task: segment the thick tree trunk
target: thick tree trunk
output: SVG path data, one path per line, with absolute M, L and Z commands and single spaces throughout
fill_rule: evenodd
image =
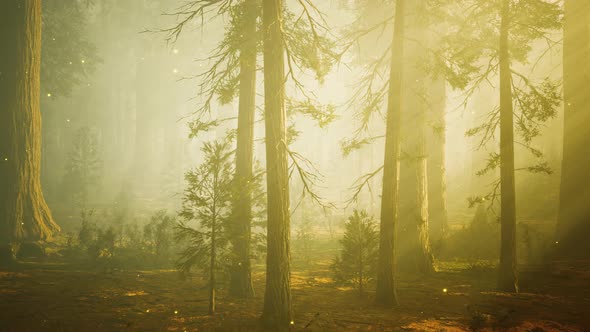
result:
M 428 106 L 424 95 L 429 87 L 430 81 L 428 74 L 421 69 L 416 61 L 420 56 L 426 52 L 425 47 L 427 43 L 425 21 L 418 16 L 426 9 L 424 1 L 415 0 L 407 7 L 407 16 L 413 18 L 406 28 L 405 33 L 406 37 L 404 79 L 403 97 L 405 101 L 402 107 L 402 146 L 403 156 L 401 164 L 399 221 L 402 228 L 399 233 L 398 250 L 399 266 L 405 270 L 420 273 L 430 273 L 434 271 L 434 261 L 430 248 L 429 233 L 427 164 L 425 140 L 426 128 L 426 110 Z
M 564 258 L 569 257 L 590 257 L 590 252 L 590 204 L 590 173 L 587 168 L 590 163 L 590 101 L 588 94 L 590 87 L 590 32 L 590 2 L 578 0 L 565 0 L 564 50 L 564 122 L 563 153 L 561 176 L 560 202 L 557 233 L 558 254 Z
M 286 116 L 284 104 L 285 89 L 284 84 L 284 51 L 282 29 L 282 18 L 283 0 L 263 0 L 264 71 L 265 120 L 267 187 L 267 210 L 268 216 L 267 223 L 267 251 L 266 284 L 262 320 L 270 328 L 283 328 L 288 327 L 291 321 L 290 261 L 290 220 L 286 130 L 285 123 Z
M 232 243 L 234 260 L 232 268 L 230 287 L 230 294 L 240 297 L 252 297 L 254 293 L 251 276 L 250 250 L 251 244 L 252 198 L 253 155 L 256 83 L 256 47 L 257 41 L 256 24 L 258 8 L 256 0 L 246 0 L 244 4 L 242 15 L 243 19 L 243 33 L 244 39 L 241 44 L 240 57 L 240 74 L 239 103 L 235 178 L 238 183 L 238 196 L 233 209 Z
M 41 116 L 39 107 L 40 89 L 41 25 L 41 0 L 3 0 L 0 5 L 0 44 L 2 48 L 0 55 L 0 246 L 12 242 L 33 241 L 48 238 L 59 230 L 44 199 L 40 181 L 41 143 Z
M 389 85 L 385 145 L 382 194 L 381 209 L 379 254 L 378 264 L 376 294 L 376 302 L 381 305 L 390 306 L 397 305 L 397 300 L 395 280 L 395 231 L 398 215 L 399 164 L 400 148 L 400 123 L 402 104 L 402 81 L 404 32 L 405 0 L 397 0 L 396 7 Z
M 500 75 L 500 147 L 501 163 L 500 168 L 501 184 L 501 246 L 498 287 L 502 290 L 512 292 L 518 292 L 518 282 L 516 248 L 516 216 L 514 160 L 513 117 L 513 107 L 509 50 L 510 0 L 503 0 L 501 12 L 501 23 L 499 47 Z
M 430 85 L 429 94 L 430 112 L 430 122 L 433 124 L 427 136 L 428 140 L 427 144 L 428 148 L 428 187 L 429 209 L 429 223 L 430 241 L 434 251 L 442 249 L 448 229 L 448 217 L 446 197 L 446 156 L 445 152 L 446 144 L 446 121 L 445 117 L 446 97 L 446 92 L 445 81 L 441 78 L 434 78 Z

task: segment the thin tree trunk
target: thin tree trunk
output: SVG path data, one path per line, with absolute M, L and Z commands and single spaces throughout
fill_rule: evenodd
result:
M 252 211 L 252 187 L 251 182 L 253 174 L 253 157 L 256 81 L 256 46 L 257 42 L 256 23 L 258 8 L 256 0 L 246 0 L 243 5 L 243 33 L 244 39 L 241 44 L 240 59 L 240 70 L 239 103 L 236 160 L 236 173 L 235 177 L 239 184 L 237 200 L 233 212 L 234 231 L 232 235 L 233 253 L 234 260 L 231 275 L 230 294 L 235 296 L 248 298 L 254 296 L 251 274 L 250 252 Z
M 285 122 L 286 117 L 284 103 L 285 90 L 284 85 L 284 41 L 282 33 L 282 18 L 283 0 L 263 0 L 264 71 L 265 120 L 267 187 L 267 210 L 268 216 L 267 223 L 267 251 L 266 284 L 262 320 L 268 327 L 277 328 L 285 328 L 289 326 L 291 319 L 290 262 L 290 229 L 289 192 L 286 133 Z
M 399 177 L 400 133 L 400 123 L 402 103 L 403 52 L 404 22 L 404 8 L 405 0 L 397 0 L 396 7 L 389 85 L 385 145 L 380 228 L 380 240 L 377 279 L 376 294 L 376 302 L 381 305 L 390 306 L 397 305 L 397 300 L 395 280 L 395 231 L 397 220 Z
M 59 230 L 44 199 L 40 181 L 41 143 L 41 116 L 39 107 L 40 89 L 41 25 L 41 0 L 3 0 L 0 5 L 0 44 L 2 48 L 0 55 L 0 245 L 4 246 L 11 242 L 33 241 L 48 238 Z
M 560 202 L 557 233 L 558 254 L 563 257 L 588 257 L 590 253 L 590 205 L 590 173 L 588 167 L 590 160 L 590 101 L 588 94 L 590 87 L 590 65 L 588 61 L 590 57 L 590 2 L 577 0 L 565 0 L 564 48 L 564 121 L 563 154 L 561 176 Z
M 501 12 L 501 23 L 499 48 L 500 74 L 500 149 L 501 163 L 500 168 L 501 184 L 501 247 L 499 273 L 499 288 L 505 291 L 518 292 L 518 282 L 516 248 L 516 220 L 514 162 L 513 115 L 513 107 L 509 50 L 510 0 L 503 0 Z
M 446 97 L 446 93 L 445 80 L 441 78 L 434 78 L 430 85 L 429 93 L 430 111 L 430 117 L 433 127 L 428 135 L 428 185 L 429 207 L 429 223 L 430 240 L 434 251 L 439 250 L 444 246 L 444 240 L 448 231 L 448 217 L 446 197 L 446 155 L 445 151 L 446 143 L 446 121 L 445 117 Z
M 211 234 L 210 267 L 210 279 L 209 310 L 209 314 L 211 315 L 215 313 L 216 309 L 216 297 L 215 299 L 216 291 L 216 281 L 215 277 L 216 263 L 216 215 L 215 200 L 214 198 L 213 207 L 213 211 L 212 230 Z M 214 193 L 215 191 L 218 189 L 214 189 Z M 217 182 L 217 179 L 214 181 Z

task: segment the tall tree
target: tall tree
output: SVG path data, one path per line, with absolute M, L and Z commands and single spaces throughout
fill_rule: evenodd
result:
M 391 306 L 397 304 L 397 300 L 395 280 L 395 230 L 398 217 L 399 167 L 400 145 L 400 122 L 403 102 L 402 101 L 403 60 L 404 56 L 404 32 L 405 0 L 397 0 L 395 10 L 395 18 L 389 82 L 386 128 L 381 209 L 379 256 L 377 275 L 376 302 L 382 305 Z
M 565 6 L 563 74 L 564 78 L 564 129 L 560 200 L 557 240 L 559 247 L 560 254 L 566 257 L 587 256 L 590 252 L 590 243 L 587 239 L 590 231 L 590 174 L 587 170 L 587 166 L 590 162 L 590 128 L 588 124 L 590 120 L 590 101 L 588 97 L 588 89 L 590 89 L 590 65 L 588 61 L 590 55 L 590 1 L 566 0 Z
M 543 153 L 532 146 L 532 140 L 540 134 L 542 123 L 555 116 L 556 108 L 560 103 L 559 88 L 558 84 L 548 79 L 537 82 L 531 77 L 519 72 L 515 63 L 528 64 L 532 41 L 542 39 L 550 45 L 555 45 L 549 34 L 560 27 L 560 9 L 558 3 L 542 0 L 517 1 L 509 0 L 488 1 L 478 0 L 468 0 L 461 3 L 451 2 L 452 12 L 462 8 L 470 8 L 460 13 L 462 23 L 453 28 L 453 33 L 446 36 L 446 43 L 452 45 L 443 54 L 438 64 L 454 87 L 466 88 L 464 105 L 482 83 L 491 79 L 499 80 L 499 106 L 489 112 L 484 123 L 468 131 L 467 136 L 480 135 L 479 147 L 483 147 L 500 132 L 500 151 L 491 154 L 484 169 L 476 174 L 483 175 L 493 170 L 500 169 L 500 178 L 494 183 L 492 193 L 471 200 L 473 204 L 486 200 L 494 204 L 500 195 L 501 246 L 498 287 L 506 291 L 518 291 L 516 251 L 515 154 L 515 132 L 521 140 L 517 142 L 535 157 L 542 159 Z M 552 173 L 547 163 L 540 159 L 539 164 L 518 168 L 534 173 Z M 483 60 L 488 64 L 483 67 L 477 64 Z
M 51 212 L 44 199 L 40 181 L 41 143 L 41 116 L 39 107 L 40 89 L 41 31 L 41 0 L 28 0 L 24 1 L 10 0 L 0 3 L 0 44 L 4 46 L 0 56 L 0 213 L 0 244 L 4 245 L 10 242 L 31 241 L 48 238 L 60 229 L 53 219 Z
M 426 115 L 429 99 L 427 89 L 430 84 L 430 78 L 427 72 L 422 69 L 423 56 L 427 51 L 426 17 L 425 12 L 426 6 L 424 1 L 417 0 L 407 4 L 406 15 L 409 19 L 404 32 L 406 42 L 404 52 L 403 97 L 404 103 L 402 107 L 402 153 L 401 164 L 399 216 L 400 226 L 398 248 L 399 265 L 407 270 L 423 273 L 429 273 L 434 271 L 434 262 L 430 247 L 429 234 L 427 159 L 426 144 Z
M 434 77 L 428 89 L 429 97 L 429 117 L 430 129 L 427 135 L 428 178 L 429 220 L 429 225 L 430 241 L 434 251 L 444 245 L 444 241 L 448 228 L 448 217 L 446 197 L 446 121 L 445 117 L 446 101 L 446 81 L 441 77 Z
M 230 287 L 230 294 L 241 297 L 250 297 L 254 295 L 252 283 L 250 258 L 252 217 L 252 190 L 253 164 L 254 124 L 256 105 L 256 69 L 257 47 L 257 21 L 259 10 L 258 0 L 246 0 L 240 5 L 241 34 L 242 38 L 239 48 L 239 102 L 237 136 L 235 180 L 239 185 L 236 199 L 233 209 L 233 226 L 234 234 L 232 238 L 233 258 Z
M 500 160 L 501 216 L 501 242 L 499 274 L 499 286 L 502 290 L 518 292 L 518 281 L 516 247 L 516 204 L 514 164 L 514 133 L 512 81 L 510 64 L 509 39 L 511 19 L 511 0 L 502 0 L 499 46 L 500 103 Z
M 290 230 L 289 187 L 288 174 L 285 99 L 284 51 L 283 22 L 283 0 L 263 0 L 262 14 L 264 77 L 264 107 L 267 183 L 267 224 L 267 249 L 266 284 L 262 320 L 268 326 L 284 328 L 290 324 L 291 320 L 290 261 Z

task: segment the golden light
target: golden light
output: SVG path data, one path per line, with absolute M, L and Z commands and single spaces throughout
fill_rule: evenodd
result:
M 175 48 L 176 49 L 174 49 L 171 51 L 175 54 L 178 54 L 179 52 L 179 50 Z
M 174 68 L 173 71 L 173 73 L 176 73 L 174 74 L 178 73 L 178 69 Z
M 447 288 L 443 288 L 442 292 L 443 290 L 443 293 L 447 294 L 446 293 L 448 292 Z
M 82 58 L 81 63 L 84 64 L 85 62 L 84 58 L 83 60 Z
M 178 314 L 178 311 L 176 310 L 175 309 L 174 314 Z
M 51 93 L 47 93 L 47 97 L 51 97 L 53 95 Z
M 146 309 L 146 313 L 149 313 L 150 311 L 150 309 Z

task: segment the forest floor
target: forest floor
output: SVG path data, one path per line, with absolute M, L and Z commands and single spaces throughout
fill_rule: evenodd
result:
M 356 290 L 335 286 L 330 278 L 329 260 L 316 262 L 303 269 L 294 264 L 292 276 L 292 289 L 294 320 L 291 331 L 525 331 L 530 332 L 553 331 L 590 331 L 590 262 L 553 263 L 545 266 L 523 267 L 521 274 L 521 293 L 515 294 L 495 292 L 495 270 L 477 265 L 455 262 L 438 263 L 439 272 L 427 277 L 413 278 L 401 275 L 399 283 L 399 306 L 392 309 L 379 308 L 372 303 L 373 293 L 360 298 Z M 104 270 L 84 268 L 64 262 L 50 260 L 42 262 L 24 262 L 10 271 L 0 271 L 0 331 L 251 331 L 261 331 L 258 322 L 263 302 L 264 274 L 261 266 L 257 266 L 254 276 L 256 295 L 253 299 L 241 300 L 228 297 L 223 290 L 219 292 L 217 314 L 213 316 L 207 315 L 207 292 L 204 281 L 196 277 L 182 280 L 174 270 Z

